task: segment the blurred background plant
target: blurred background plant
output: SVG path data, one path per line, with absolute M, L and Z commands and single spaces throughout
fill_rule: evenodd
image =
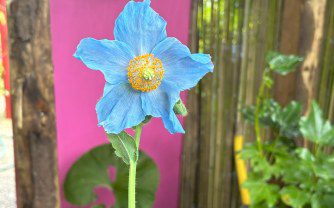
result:
M 302 116 L 302 105 L 300 102 L 292 101 L 286 105 L 282 106 L 272 98 L 269 93 L 274 83 L 272 76 L 273 72 L 282 75 L 286 75 L 294 70 L 303 59 L 300 57 L 292 55 L 288 56 L 280 54 L 276 52 L 272 52 L 267 55 L 266 64 L 255 105 L 251 105 L 242 109 L 243 117 L 254 126 L 256 137 L 256 141 L 249 143 L 241 152 L 241 156 L 246 160 L 250 162 L 250 167 L 248 178 L 243 186 L 249 190 L 251 201 L 251 207 L 287 207 L 300 208 L 304 207 L 321 208 L 328 208 L 333 207 L 334 201 L 334 155 L 331 148 L 334 144 L 334 129 L 328 120 L 325 119 L 319 106 L 314 100 L 310 109 L 306 116 Z M 301 145 L 308 143 L 307 148 Z

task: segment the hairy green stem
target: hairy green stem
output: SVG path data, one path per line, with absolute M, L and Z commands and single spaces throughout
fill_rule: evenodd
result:
M 131 161 L 130 164 L 129 175 L 128 194 L 128 208 L 135 208 L 136 206 L 136 168 L 137 162 L 135 161 Z M 140 138 L 142 130 L 143 125 L 141 124 L 139 124 L 139 125 L 135 127 L 135 139 L 137 151 L 137 156 L 139 154 L 139 150 Z
M 136 162 L 132 162 L 131 160 L 130 164 L 129 175 L 128 198 L 128 207 L 131 208 L 135 208 L 136 206 L 136 192 L 135 194 L 136 186 Z
M 256 99 L 255 119 L 254 123 L 256 137 L 258 148 L 258 149 L 261 155 L 263 155 L 262 141 L 261 137 L 260 126 L 260 110 L 263 98 L 265 94 L 266 84 L 266 77 L 269 76 L 269 70 L 270 69 L 266 68 L 263 73 L 263 75 L 258 95 Z

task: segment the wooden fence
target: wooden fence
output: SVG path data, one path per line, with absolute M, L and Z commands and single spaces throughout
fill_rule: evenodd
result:
M 306 113 L 311 99 L 317 99 L 327 116 L 334 122 L 334 1 L 326 0 L 192 0 L 190 40 L 192 51 L 210 53 L 213 57 L 215 68 L 214 73 L 206 77 L 197 88 L 191 91 L 188 97 L 188 104 L 190 113 L 186 122 L 187 135 L 184 141 L 180 207 L 185 208 L 221 208 L 240 207 L 239 195 L 233 158 L 233 140 L 235 135 L 241 134 L 251 141 L 253 133 L 252 129 L 248 128 L 240 116 L 239 109 L 246 105 L 254 103 L 262 72 L 264 68 L 264 58 L 267 51 L 272 50 L 277 50 L 287 54 L 298 54 L 305 57 L 305 61 L 298 71 L 286 77 L 275 77 L 276 84 L 272 94 L 282 105 L 294 99 L 304 102 Z

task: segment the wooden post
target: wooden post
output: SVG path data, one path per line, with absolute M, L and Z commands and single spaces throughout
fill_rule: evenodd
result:
M 49 1 L 39 0 L 13 0 L 10 6 L 9 15 L 10 46 L 11 76 L 11 87 L 12 109 L 15 157 L 15 164 L 17 191 L 17 208 L 55 208 L 59 207 L 59 197 L 57 169 L 56 142 L 55 112 L 53 78 L 53 69 L 51 55 L 51 48 L 49 8 Z
M 282 53 L 289 54 L 298 54 L 304 56 L 305 60 L 300 70 L 285 77 L 280 76 L 276 76 L 275 98 L 283 104 L 286 104 L 293 99 L 297 99 L 305 104 L 305 110 L 310 106 L 311 100 L 317 98 L 318 80 L 321 75 L 322 60 L 325 32 L 324 24 L 326 20 L 327 9 L 326 11 L 327 0 L 307 0 L 309 1 L 297 0 L 294 1 L 286 0 L 284 2 L 280 33 L 280 38 L 279 49 Z
M 4 84 L 5 90 L 9 92 L 10 90 L 10 75 L 9 66 L 8 45 L 8 30 L 7 19 L 6 4 L 6 0 L 0 0 L 0 10 L 1 14 L 0 19 L 0 25 L 1 43 L 2 67 L 4 67 L 4 72 L 3 76 L 4 80 Z M 11 112 L 10 95 L 6 93 L 5 97 L 6 113 L 6 118 L 11 118 Z
M 302 16 L 301 29 L 301 44 L 300 48 L 305 58 L 305 60 L 301 68 L 298 79 L 298 91 L 297 98 L 302 101 L 306 104 L 307 108 L 310 106 L 312 100 L 316 98 L 317 94 L 318 86 L 318 81 L 321 74 L 322 63 L 322 59 L 323 51 L 325 31 L 326 13 L 327 0 L 309 0 L 304 4 Z

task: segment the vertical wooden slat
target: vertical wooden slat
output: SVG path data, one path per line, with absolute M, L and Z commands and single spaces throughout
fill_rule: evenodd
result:
M 325 21 L 324 43 L 324 54 L 322 60 L 322 67 L 317 89 L 318 93 L 317 98 L 321 107 L 323 110 L 324 114 L 331 118 L 333 116 L 331 110 L 334 105 L 331 101 L 334 98 L 330 99 L 332 92 L 332 87 L 334 83 L 334 58 L 333 60 L 334 54 L 334 1 L 328 1 L 326 16 Z
M 245 8 L 243 20 L 242 41 L 241 53 L 243 54 L 243 58 L 241 59 L 239 84 L 238 88 L 238 109 L 240 109 L 245 106 L 246 102 L 247 81 L 248 55 L 249 49 L 248 51 L 249 45 L 249 38 L 248 38 L 250 18 L 251 6 L 251 1 L 246 1 L 245 4 Z M 236 133 L 237 135 L 244 134 L 245 134 L 245 128 L 243 120 L 241 116 L 241 114 L 237 114 Z
M 323 79 L 322 78 L 319 84 L 319 91 L 318 98 L 323 109 L 325 109 L 325 113 L 332 122 L 334 122 L 334 58 L 333 60 L 334 54 L 334 1 L 328 1 L 328 16 L 327 14 L 328 19 L 326 25 L 328 25 L 326 33 L 326 39 L 324 56 L 323 63 L 322 75 Z M 326 79 L 326 82 L 322 80 Z M 327 103 L 325 105 L 321 103 Z M 320 101 L 325 100 L 322 102 Z
M 246 1 L 243 29 L 242 59 L 239 83 L 237 83 L 239 88 L 238 101 L 236 105 L 238 105 L 238 109 L 248 105 L 254 104 L 261 77 L 265 66 L 264 60 L 267 51 L 277 49 L 278 41 L 278 31 L 279 29 L 278 24 L 280 21 L 282 0 L 274 0 L 272 1 Z M 244 122 L 240 114 L 237 114 L 236 130 L 236 134 L 245 136 L 246 140 L 248 141 L 252 140 L 254 131 L 253 128 L 248 128 L 247 123 Z
M 56 147 L 56 136 L 53 81 L 53 69 L 51 55 L 51 47 L 49 9 L 49 1 L 37 0 L 13 0 L 10 6 L 9 19 L 9 27 L 11 43 L 10 59 L 11 63 L 11 83 L 12 89 L 11 93 L 12 101 L 15 162 L 17 193 L 17 206 L 20 208 L 24 207 L 49 208 L 59 207 Z
M 299 54 L 300 31 L 301 19 L 301 11 L 303 3 L 301 0 L 297 0 L 293 1 L 286 0 L 283 4 L 281 21 L 279 35 L 279 51 L 285 54 Z M 296 87 L 296 73 L 292 73 L 286 76 L 275 76 L 275 83 L 274 96 L 276 100 L 283 104 L 287 104 L 292 99 L 295 97 Z
M 189 92 L 187 98 L 188 114 L 188 118 L 185 123 L 186 129 L 191 129 L 187 133 L 183 141 L 183 146 L 184 150 L 182 156 L 182 164 L 188 164 L 182 166 L 181 171 L 182 172 L 181 177 L 182 181 L 180 191 L 180 207 L 194 207 L 198 200 L 197 198 L 198 182 L 198 163 L 199 141 L 200 138 L 199 133 L 200 119 L 199 115 L 200 115 L 199 111 L 200 107 L 199 96 L 200 86 L 190 91 Z M 199 17 L 199 5 L 201 0 L 193 0 L 191 6 L 191 24 L 189 37 L 190 43 L 190 50 L 193 52 L 198 51 L 199 44 L 199 31 L 198 31 L 201 26 L 198 21 Z
M 232 61 L 234 64 L 234 78 L 235 86 L 232 105 L 235 107 L 235 111 L 233 113 L 233 133 L 232 138 L 236 134 L 238 127 L 237 128 L 238 121 L 239 109 L 240 109 L 238 104 L 239 100 L 240 84 L 241 76 L 242 50 L 242 42 L 243 32 L 242 34 L 243 29 L 245 13 L 245 1 L 239 0 L 234 2 L 234 9 L 235 13 L 234 16 L 233 43 L 239 43 L 237 44 L 232 44 L 234 52 L 232 52 Z M 232 171 L 231 192 L 231 202 L 230 208 L 240 208 L 241 198 L 238 183 L 236 171 L 236 166 L 231 166 L 233 167 Z M 235 165 L 234 158 L 231 154 L 232 160 L 232 164 Z

